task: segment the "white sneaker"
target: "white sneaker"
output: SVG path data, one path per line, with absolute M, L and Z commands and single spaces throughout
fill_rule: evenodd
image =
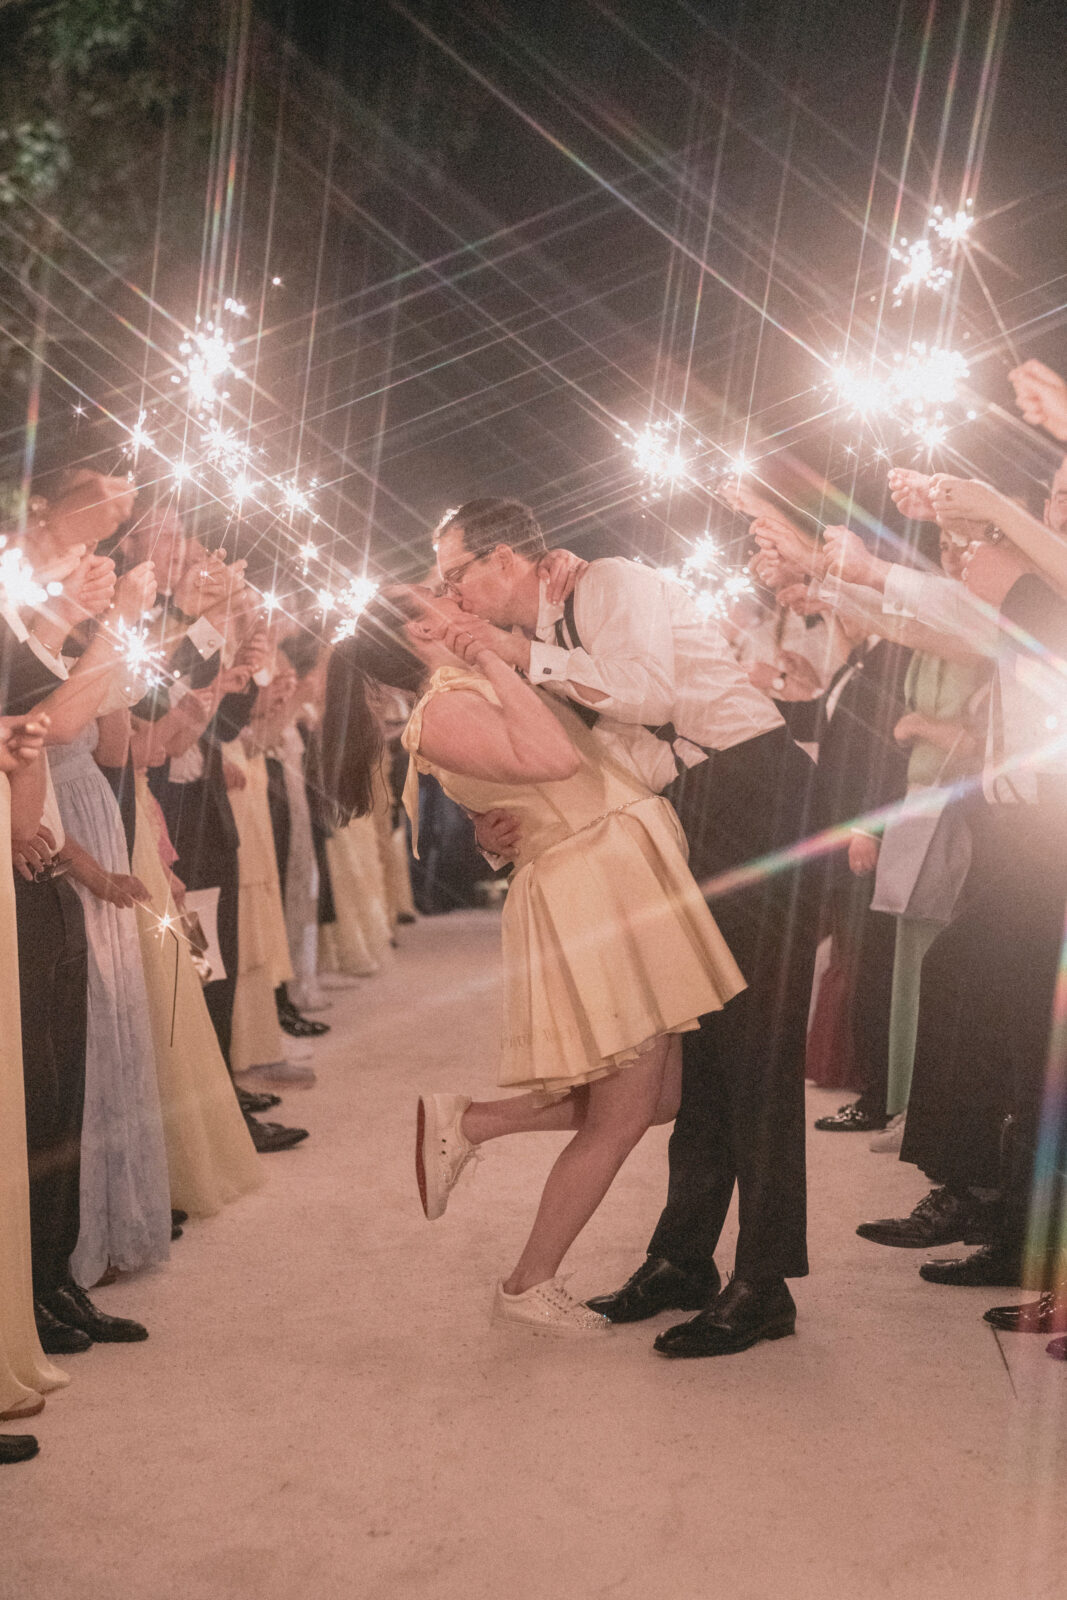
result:
M 868 1149 L 876 1153 L 898 1153 L 901 1148 L 906 1117 L 906 1112 L 902 1112 L 892 1117 L 885 1128 L 871 1138 Z
M 416 1173 L 421 1201 L 427 1220 L 435 1220 L 444 1214 L 450 1194 L 466 1164 L 477 1155 L 476 1149 L 461 1131 L 462 1116 L 471 1102 L 469 1097 L 447 1094 L 435 1094 L 419 1097 L 417 1118 Z
M 518 1295 L 507 1295 L 501 1283 L 496 1286 L 491 1321 L 524 1328 L 531 1333 L 561 1337 L 594 1336 L 616 1332 L 613 1323 L 573 1298 L 565 1288 L 562 1280 L 558 1277 L 541 1283 Z

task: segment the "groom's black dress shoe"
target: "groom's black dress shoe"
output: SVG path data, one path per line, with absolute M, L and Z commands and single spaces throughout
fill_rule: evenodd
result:
M 39 1448 L 37 1439 L 31 1435 L 0 1435 L 0 1464 L 13 1464 L 31 1459 L 37 1455 Z
M 684 1271 L 663 1258 L 648 1257 L 624 1285 L 617 1291 L 587 1300 L 587 1306 L 616 1324 L 644 1320 L 667 1310 L 699 1310 L 709 1305 L 719 1293 L 721 1280 L 715 1263 L 698 1274 Z
M 783 1279 L 755 1283 L 734 1277 L 712 1305 L 691 1320 L 668 1329 L 655 1340 L 653 1349 L 669 1357 L 690 1358 L 717 1356 L 741 1352 L 761 1341 L 781 1338 L 795 1333 L 796 1306 Z

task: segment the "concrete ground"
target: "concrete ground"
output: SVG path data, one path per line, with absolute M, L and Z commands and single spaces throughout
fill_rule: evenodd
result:
M 920 1282 L 917 1253 L 876 1248 L 854 1236 L 857 1219 L 905 1213 L 924 1190 L 922 1178 L 853 1135 L 809 1135 L 813 1276 L 797 1286 L 799 1336 L 719 1361 L 670 1363 L 650 1353 L 651 1336 L 669 1317 L 576 1347 L 489 1327 L 490 1285 L 516 1254 L 559 1135 L 495 1144 L 434 1226 L 422 1219 L 413 1178 L 414 1097 L 419 1088 L 490 1090 L 497 1022 L 497 921 L 490 912 L 420 922 L 380 977 L 335 997 L 332 1034 L 318 1049 L 319 1087 L 287 1096 L 282 1116 L 312 1129 L 300 1151 L 270 1157 L 267 1187 L 214 1220 L 188 1226 L 167 1270 L 98 1291 L 101 1306 L 143 1318 L 152 1336 L 142 1347 L 98 1347 L 66 1364 L 75 1381 L 37 1419 L 41 1457 L 3 1472 L 0 1488 L 0 1594 L 7 1600 L 460 1600 L 647 1600 L 906 1597 L 910 1600 L 1051 1600 L 1067 1594 L 1067 1367 L 1046 1359 L 1040 1338 L 994 1336 L 980 1312 L 1011 1293 L 943 1290 Z M 666 1130 L 653 1130 L 571 1256 L 579 1294 L 614 1287 L 638 1262 L 664 1192 Z M 812 1116 L 837 1104 L 840 1094 L 810 1093 Z

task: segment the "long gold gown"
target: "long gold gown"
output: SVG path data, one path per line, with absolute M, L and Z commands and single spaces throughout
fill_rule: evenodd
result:
M 132 870 L 150 892 L 151 907 L 138 907 L 138 921 L 156 1060 L 172 1205 L 196 1216 L 213 1215 L 224 1205 L 263 1184 L 262 1170 L 230 1081 L 186 942 L 160 925 L 162 917 L 177 922 L 177 912 L 158 848 L 157 817 L 144 773 L 137 774 L 137 822 Z
M 545 697 L 583 759 L 577 774 L 560 782 L 519 785 L 479 780 L 442 770 L 419 754 L 422 719 L 427 703 L 441 692 L 471 691 L 499 704 L 486 678 L 465 668 L 446 667 L 435 672 L 402 737 L 411 758 L 404 799 L 416 824 L 419 772 L 431 772 L 454 802 L 476 813 L 503 807 L 519 818 L 521 850 L 502 911 L 503 1015 L 500 1085 L 531 1090 L 547 1100 L 629 1064 L 658 1035 L 695 1030 L 700 1015 L 720 1008 L 746 984 L 686 864 L 687 845 L 674 808 L 604 753 L 580 719 L 562 702 Z
M 0 1412 L 22 1408 L 46 1392 L 69 1383 L 68 1377 L 53 1366 L 41 1350 L 33 1313 L 24 1091 L 19 1020 L 19 992 L 14 888 L 10 868 L 0 871 L 0 1060 Z M 0 841 L 6 862 L 10 860 L 10 789 L 7 776 L 0 772 Z
M 320 929 L 320 970 L 360 976 L 375 975 L 393 936 L 382 842 L 382 825 L 390 801 L 381 771 L 375 776 L 375 803 L 371 814 L 355 819 L 327 840 L 326 848 L 337 921 Z
M 274 992 L 279 984 L 293 980 L 268 798 L 266 761 L 263 754 L 249 755 L 239 738 L 222 746 L 224 758 L 244 772 L 245 787 L 228 792 L 239 838 L 239 964 L 233 1016 L 231 1064 L 235 1073 L 284 1059 L 285 1051 L 277 1016 Z

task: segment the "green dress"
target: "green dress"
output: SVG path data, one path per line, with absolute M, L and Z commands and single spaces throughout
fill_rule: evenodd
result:
M 917 1031 L 922 962 L 942 923 L 901 916 L 897 923 L 889 1039 L 887 1110 L 890 1117 L 906 1109 L 910 1091 Z M 929 653 L 915 652 L 905 678 L 905 700 L 908 710 L 933 720 L 971 727 L 976 721 L 977 704 L 990 674 L 987 662 L 953 662 Z M 928 741 L 920 740 L 913 744 L 908 763 L 908 790 L 954 784 L 978 772 L 981 758 L 973 749 L 948 752 Z

